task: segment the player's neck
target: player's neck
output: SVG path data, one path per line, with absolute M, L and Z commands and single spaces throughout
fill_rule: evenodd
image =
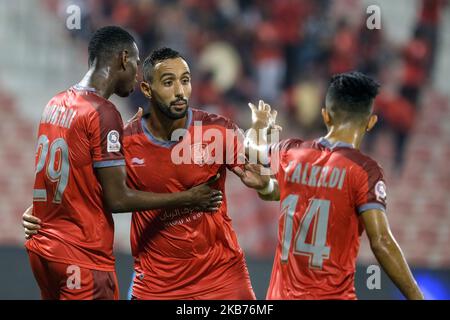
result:
M 343 124 L 344 125 L 334 126 L 334 125 L 330 127 L 328 132 L 325 138 L 332 143 L 338 142 L 338 141 L 350 144 L 356 149 L 360 149 L 360 147 L 364 134 L 359 128 L 355 128 L 349 125 Z
M 106 66 L 98 68 L 96 66 L 92 66 L 88 71 L 83 78 L 79 83 L 81 86 L 95 89 L 96 94 L 100 95 L 106 99 L 109 99 L 112 94 L 113 94 L 115 85 L 114 86 L 114 81 L 110 75 L 110 68 Z
M 187 119 L 187 114 L 184 118 L 174 120 L 169 118 L 162 113 L 157 107 L 151 107 L 149 116 L 147 119 L 147 126 L 153 136 L 159 140 L 170 141 L 172 136 L 173 131 L 177 129 L 185 128 Z

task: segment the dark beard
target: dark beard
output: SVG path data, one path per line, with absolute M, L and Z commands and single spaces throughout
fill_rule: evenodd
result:
M 185 117 L 189 108 L 189 106 L 190 105 L 186 104 L 186 107 L 183 113 L 179 114 L 178 113 L 176 114 L 172 113 L 170 109 L 170 105 L 165 105 L 167 104 L 162 103 L 155 98 L 153 98 L 152 101 L 154 106 L 156 106 L 164 115 L 170 119 L 175 120 L 181 119 Z

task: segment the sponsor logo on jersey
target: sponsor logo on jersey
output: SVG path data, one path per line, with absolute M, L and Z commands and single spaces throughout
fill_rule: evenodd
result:
M 131 163 L 134 165 L 143 165 L 145 163 L 145 159 L 143 157 L 142 159 L 135 157 L 134 156 L 131 160 Z

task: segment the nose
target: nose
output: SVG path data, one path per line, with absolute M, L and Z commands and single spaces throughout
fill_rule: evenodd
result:
M 184 92 L 183 87 L 180 83 L 176 82 L 175 85 L 175 92 L 174 92 L 176 97 L 184 97 Z

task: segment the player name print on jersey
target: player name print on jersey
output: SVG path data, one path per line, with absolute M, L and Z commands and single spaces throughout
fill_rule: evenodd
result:
M 336 188 L 341 191 L 345 180 L 346 172 L 345 168 L 342 169 L 336 167 L 324 166 L 325 167 L 312 165 L 309 163 L 295 163 L 291 161 L 286 169 L 285 179 L 287 182 L 296 183 L 312 187 L 317 187 Z
M 77 111 L 71 108 L 67 108 L 61 105 L 47 105 L 45 108 L 41 118 L 41 124 L 49 124 L 54 125 L 65 128 L 69 128 L 73 122 L 74 118 L 76 117 Z

